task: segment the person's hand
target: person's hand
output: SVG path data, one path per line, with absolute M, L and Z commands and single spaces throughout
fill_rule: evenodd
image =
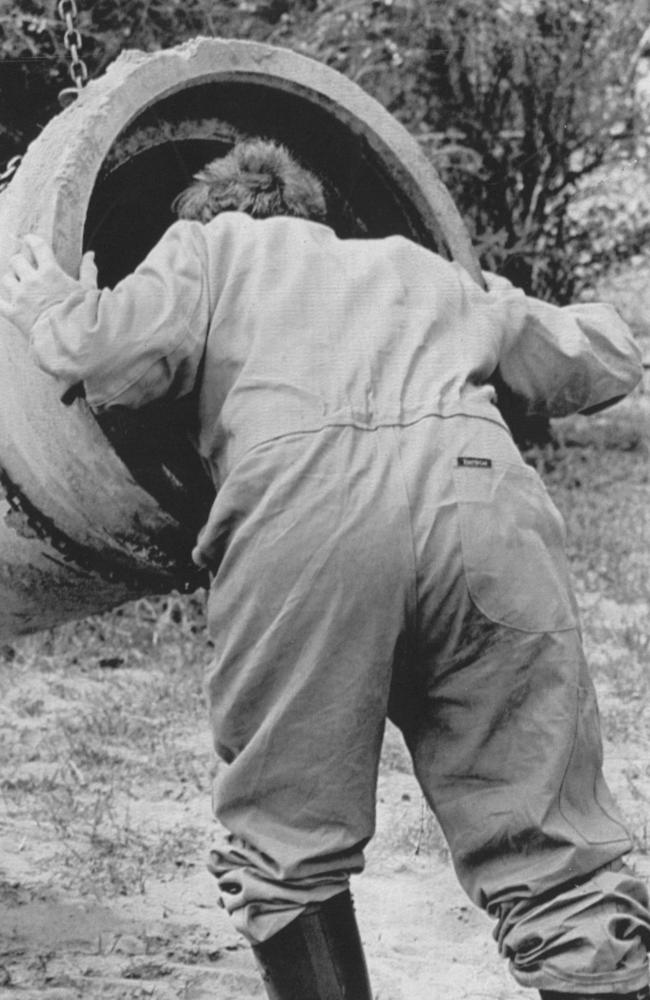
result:
M 512 292 L 514 286 L 509 280 L 502 276 L 488 271 L 482 271 L 482 275 L 487 291 L 495 294 Z
M 39 236 L 29 235 L 23 239 L 23 249 L 10 259 L 8 270 L 0 282 L 0 313 L 21 329 L 24 333 L 29 334 L 39 316 L 51 306 L 66 299 L 73 293 L 96 286 L 96 270 L 92 258 L 87 255 L 82 262 L 79 282 L 72 278 L 60 267 L 49 244 Z
M 79 282 L 85 290 L 93 290 L 97 288 L 98 275 L 94 251 L 88 251 L 82 257 L 79 273 Z
M 210 562 L 209 554 L 201 544 L 200 540 L 191 552 L 191 557 L 194 564 L 198 567 L 204 569 L 209 568 Z
M 200 530 L 196 543 L 191 553 L 191 557 L 194 564 L 201 569 L 215 569 L 222 560 L 226 538 L 219 522 L 220 514 L 213 508 L 206 523 Z

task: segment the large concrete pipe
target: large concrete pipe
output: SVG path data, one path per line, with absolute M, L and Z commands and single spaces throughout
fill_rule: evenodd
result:
M 69 107 L 50 122 L 30 148 L 12 182 L 0 197 L 0 273 L 26 233 L 38 233 L 51 242 L 61 266 L 76 276 L 83 250 L 96 251 L 101 284 L 112 285 L 139 262 L 172 220 L 169 204 L 203 162 L 226 151 L 237 136 L 260 134 L 281 140 L 324 179 L 333 209 L 333 223 L 341 235 L 401 233 L 456 259 L 479 277 L 466 230 L 445 188 L 411 136 L 375 101 L 336 71 L 287 50 L 243 41 L 198 39 L 174 49 L 154 53 L 126 52 Z M 103 419 L 100 426 L 82 399 L 64 406 L 57 383 L 37 370 L 18 331 L 3 320 L 0 332 L 0 487 L 0 637 L 8 637 L 109 608 L 136 596 L 198 585 L 189 561 L 190 546 L 211 499 L 210 487 L 187 441 L 187 409 L 180 405 Z

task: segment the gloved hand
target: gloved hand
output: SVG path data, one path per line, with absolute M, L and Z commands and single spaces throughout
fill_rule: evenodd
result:
M 29 335 L 37 319 L 52 306 L 66 299 L 73 294 L 81 294 L 97 286 L 97 273 L 92 252 L 85 254 L 82 260 L 78 280 L 71 277 L 60 267 L 49 244 L 43 238 L 29 234 L 23 241 L 23 250 L 10 259 L 8 270 L 0 282 L 0 313 L 17 326 L 24 334 Z

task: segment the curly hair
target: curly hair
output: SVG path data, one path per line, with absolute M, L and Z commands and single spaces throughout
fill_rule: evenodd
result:
M 326 203 L 322 185 L 315 175 L 301 166 L 283 146 L 271 141 L 257 138 L 237 142 L 226 156 L 211 161 L 195 176 L 193 183 L 177 196 L 172 205 L 172 209 L 180 219 L 189 219 L 207 223 L 219 213 L 226 211 L 241 211 L 257 218 L 284 215 L 306 218 L 315 221 L 325 221 L 327 212 Z

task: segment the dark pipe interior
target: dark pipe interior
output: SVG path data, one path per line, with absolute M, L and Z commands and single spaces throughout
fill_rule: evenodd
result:
M 173 220 L 169 203 L 191 180 L 193 173 L 209 160 L 226 152 L 230 144 L 224 137 L 228 129 L 242 136 L 260 135 L 283 142 L 305 165 L 321 177 L 327 190 L 331 224 L 341 236 L 367 235 L 376 237 L 400 233 L 439 251 L 417 212 L 363 137 L 337 118 L 335 108 L 326 109 L 297 94 L 257 84 L 243 83 L 223 83 L 192 86 L 144 111 L 115 144 L 128 150 L 129 138 L 140 132 L 154 136 L 157 128 L 164 141 L 143 149 L 135 148 L 118 166 L 108 166 L 99 176 L 89 204 L 84 235 L 85 249 L 95 248 L 102 282 L 111 286 L 138 263 Z M 217 137 L 173 138 L 173 124 L 213 119 L 221 122 Z
M 438 249 L 415 209 L 363 137 L 337 118 L 335 106 L 327 109 L 299 94 L 251 83 L 207 83 L 188 88 L 144 111 L 117 140 L 96 182 L 89 205 L 84 233 L 84 250 L 95 250 L 101 286 L 111 286 L 133 270 L 174 220 L 170 204 L 204 162 L 226 153 L 235 136 L 260 135 L 283 142 L 305 166 L 317 173 L 325 185 L 331 224 L 341 237 L 402 234 L 434 249 Z M 101 427 L 138 482 L 192 533 L 202 523 L 213 492 L 193 448 L 188 447 L 192 412 L 191 399 L 182 404 L 165 404 L 134 412 L 115 412 L 100 418 Z M 187 122 L 204 123 L 188 131 Z M 210 121 L 219 124 L 211 131 Z

